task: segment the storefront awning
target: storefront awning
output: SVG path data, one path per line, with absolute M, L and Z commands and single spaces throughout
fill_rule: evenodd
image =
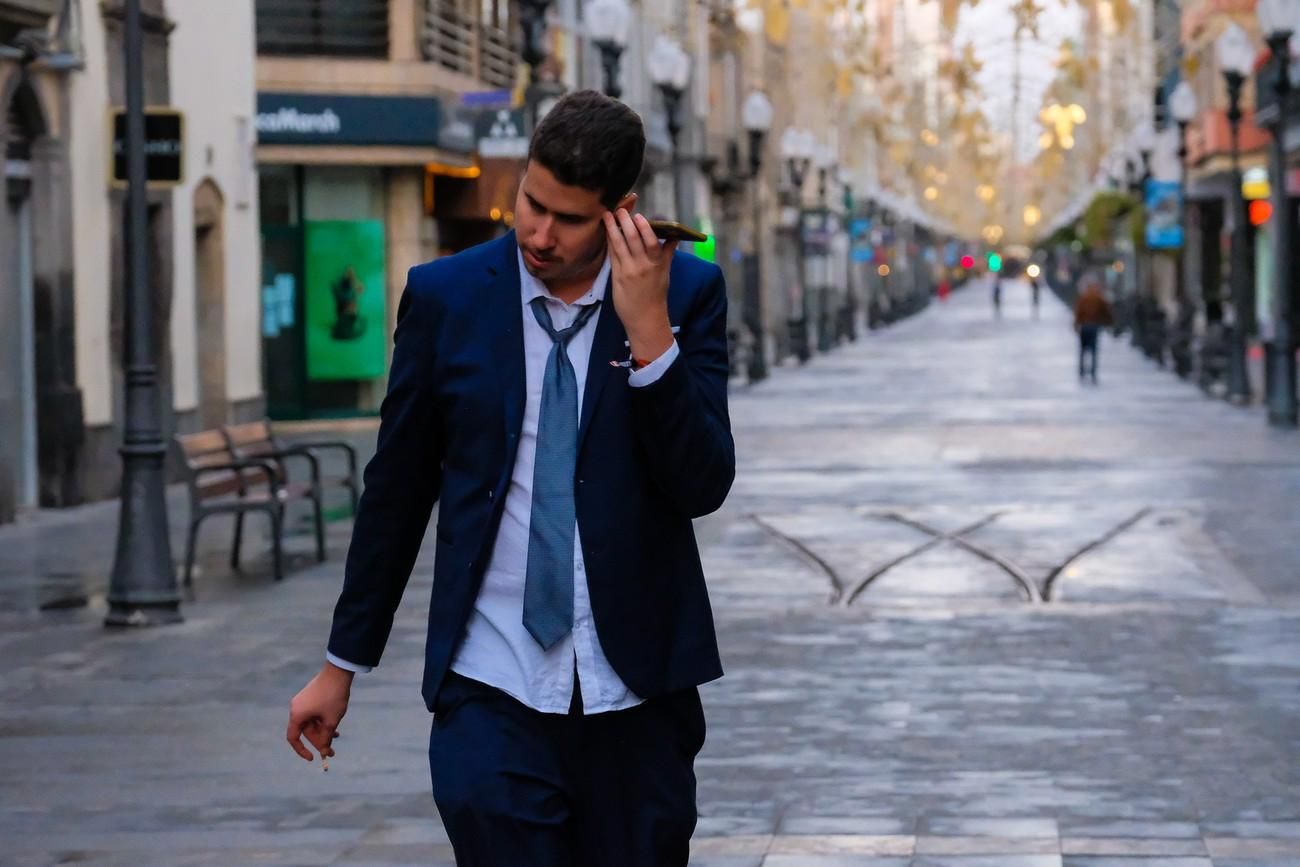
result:
M 476 164 L 472 155 L 447 151 L 439 148 L 384 145 L 292 145 L 269 144 L 257 146 L 257 157 L 259 164 L 272 164 L 390 166 L 403 166 L 422 167 L 430 163 L 469 168 Z

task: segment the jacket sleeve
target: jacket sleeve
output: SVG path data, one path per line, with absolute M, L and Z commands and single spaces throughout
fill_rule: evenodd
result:
M 640 452 L 662 492 L 686 515 L 694 519 L 717 510 L 723 503 L 735 477 L 735 451 L 727 405 L 727 390 L 729 369 L 726 332 L 727 312 L 726 290 L 721 270 L 715 268 L 713 279 L 700 291 L 681 324 L 677 337 L 679 356 L 656 382 L 629 391 L 632 420 Z
M 429 291 L 420 292 L 421 273 L 412 268 L 398 310 L 388 391 L 382 405 L 376 453 L 364 470 L 364 483 L 347 558 L 343 588 L 335 608 L 328 652 L 361 667 L 378 665 L 441 487 L 442 447 L 434 397 L 430 382 L 434 353 L 434 299 Z

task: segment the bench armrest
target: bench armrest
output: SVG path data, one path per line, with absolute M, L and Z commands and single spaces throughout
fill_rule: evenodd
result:
M 293 448 L 310 451 L 325 450 L 343 450 L 346 454 L 351 475 L 355 477 L 357 468 L 357 454 L 355 448 L 349 443 L 342 441 L 297 441 L 292 444 Z
M 245 493 L 243 470 L 260 470 L 266 475 L 267 481 L 273 491 L 278 492 L 283 488 L 277 468 L 271 461 L 255 459 L 239 459 L 234 461 L 189 467 L 192 480 L 196 485 L 203 475 L 220 472 L 234 472 L 239 480 L 239 486 L 238 490 L 241 495 Z
M 291 444 L 286 446 L 258 452 L 256 457 L 276 461 L 282 466 L 286 480 L 288 477 L 287 468 L 284 467 L 284 461 L 289 458 L 301 458 L 307 461 L 310 467 L 311 481 L 315 484 L 319 484 L 320 478 L 320 471 L 319 458 L 309 450 L 296 444 Z

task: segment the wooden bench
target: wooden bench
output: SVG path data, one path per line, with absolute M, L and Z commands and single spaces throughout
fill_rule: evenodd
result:
M 342 488 L 348 491 L 352 514 L 356 513 L 360 491 L 357 456 L 354 448 L 344 441 L 295 441 L 287 444 L 275 436 L 271 422 L 267 419 L 243 424 L 224 426 L 223 431 L 234 456 L 241 459 L 268 457 L 279 458 L 302 457 L 313 461 L 312 477 L 319 494 L 330 488 Z M 321 453 L 331 451 L 340 452 L 346 460 L 346 470 L 329 475 L 320 473 Z
M 177 435 L 175 439 L 186 467 L 190 501 L 190 517 L 185 558 L 184 585 L 191 586 L 199 527 L 206 518 L 220 514 L 234 514 L 236 523 L 231 559 L 231 567 L 238 570 L 242 539 L 243 519 L 248 512 L 266 513 L 272 524 L 273 570 L 276 581 L 283 578 L 282 537 L 285 505 L 290 495 L 281 482 L 281 468 L 271 461 L 262 459 L 240 459 L 233 455 L 223 433 L 217 429 L 189 435 Z

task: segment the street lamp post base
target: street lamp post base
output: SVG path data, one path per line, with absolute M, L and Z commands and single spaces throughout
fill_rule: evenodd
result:
M 145 628 L 178 624 L 184 622 L 177 602 L 142 605 L 112 604 L 103 624 L 110 628 L 126 629 Z

